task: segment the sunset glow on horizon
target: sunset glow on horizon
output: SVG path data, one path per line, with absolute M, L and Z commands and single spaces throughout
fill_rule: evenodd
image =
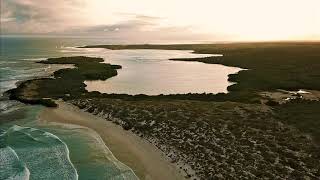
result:
M 127 38 L 166 39 L 196 39 L 218 41 L 224 40 L 229 41 L 253 41 L 284 40 L 320 40 L 320 0 L 308 0 L 304 1 L 296 0 L 264 0 L 260 1 L 254 0 L 228 0 L 224 1 L 214 0 L 192 0 L 188 1 L 178 0 L 163 0 L 159 1 L 151 0 L 141 0 L 137 1 L 121 0 L 72 0 L 68 1 L 60 0 L 51 0 L 47 1 L 35 0 L 1 0 L 1 30 L 2 34 L 37 34 L 60 35 L 76 34 L 80 36 L 102 36 Z

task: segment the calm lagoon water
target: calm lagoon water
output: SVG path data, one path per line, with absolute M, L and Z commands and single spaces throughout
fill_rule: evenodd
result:
M 234 83 L 228 81 L 228 75 L 236 73 L 243 69 L 239 68 L 231 67 L 215 64 L 206 64 L 199 62 L 173 61 L 168 59 L 177 58 L 193 58 L 213 56 L 218 57 L 223 56 L 219 54 L 195 54 L 191 51 L 173 50 L 124 50 L 90 49 L 65 48 L 62 52 L 67 52 L 73 55 L 82 55 L 100 57 L 104 58 L 105 63 L 117 64 L 122 66 L 122 69 L 118 70 L 118 75 L 107 80 L 103 81 L 85 81 L 87 91 L 97 91 L 105 93 L 128 94 L 145 94 L 149 95 L 168 94 L 204 93 L 227 93 L 227 87 Z

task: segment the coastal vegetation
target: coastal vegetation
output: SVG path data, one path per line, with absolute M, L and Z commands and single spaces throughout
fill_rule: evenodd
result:
M 130 130 L 159 148 L 168 158 L 171 162 L 175 164 L 185 176 L 194 179 L 218 179 L 222 177 L 229 179 L 245 178 L 250 179 L 258 178 L 281 179 L 287 178 L 292 179 L 306 176 L 312 179 L 319 177 L 320 161 L 319 149 L 308 135 L 287 124 L 286 118 L 278 118 L 273 108 L 260 104 L 249 104 L 234 102 L 225 102 L 181 100 L 147 100 L 131 101 L 120 99 L 98 98 L 81 98 L 68 101 L 88 112 L 99 116 L 120 125 L 126 130 Z
M 54 73 L 52 78 L 45 78 L 30 80 L 23 82 L 15 89 L 9 90 L 10 98 L 18 100 L 25 103 L 34 104 L 41 104 L 50 107 L 56 107 L 57 105 L 50 99 L 56 99 L 68 97 L 77 97 L 86 92 L 85 87 L 84 80 L 105 80 L 109 78 L 117 75 L 116 69 L 122 68 L 121 66 L 102 63 L 104 59 L 100 58 L 96 58 L 88 57 L 78 56 L 76 57 L 72 57 L 50 58 L 48 60 L 39 62 L 37 63 L 52 64 L 73 64 L 75 68 L 60 69 Z
M 101 63 L 103 58 L 75 57 L 50 58 L 39 63 L 54 64 L 74 64 L 76 68 L 68 69 L 62 69 L 55 72 L 52 78 L 46 78 L 31 80 L 22 83 L 15 89 L 9 91 L 10 97 L 28 103 L 37 103 L 49 106 L 54 106 L 52 99 L 62 98 L 87 112 L 95 114 L 122 126 L 126 130 L 130 130 L 156 146 L 165 153 L 172 163 L 176 164 L 187 177 L 195 179 L 244 178 L 295 179 L 300 178 L 315 179 L 320 176 L 320 138 L 320 111 L 319 93 L 320 87 L 320 43 L 240 43 L 236 44 L 166 45 L 108 45 L 86 46 L 86 48 L 129 49 L 163 49 L 194 50 L 194 53 L 223 54 L 223 57 L 212 57 L 189 59 L 171 59 L 182 61 L 197 61 L 207 63 L 214 63 L 244 68 L 249 70 L 229 75 L 229 80 L 236 83 L 228 88 L 229 93 L 209 94 L 180 94 L 149 96 L 145 95 L 107 94 L 85 91 L 84 80 L 104 80 L 117 75 L 117 70 L 120 66 Z M 263 96 L 262 92 L 276 93 L 280 90 L 297 91 L 301 89 L 312 90 L 316 94 L 314 99 L 308 99 L 298 93 L 294 95 L 280 99 Z

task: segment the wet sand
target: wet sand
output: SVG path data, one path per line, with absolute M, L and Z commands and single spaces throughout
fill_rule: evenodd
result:
M 140 179 L 151 180 L 164 180 L 162 179 L 171 180 L 184 179 L 178 172 L 178 171 L 174 165 L 167 161 L 160 151 L 156 147 L 145 141 L 131 132 L 123 130 L 121 127 L 103 119 L 88 113 L 82 111 L 78 108 L 70 104 L 58 100 L 59 108 L 45 108 L 38 117 L 41 122 L 54 122 L 78 125 L 90 128 L 99 134 L 105 143 L 115 156 L 119 160 L 130 167 Z

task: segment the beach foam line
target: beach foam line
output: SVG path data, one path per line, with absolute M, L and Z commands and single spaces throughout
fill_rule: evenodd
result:
M 59 141 L 65 145 L 67 153 L 67 158 L 69 163 L 70 162 L 71 165 L 75 171 L 76 175 L 76 179 L 78 179 L 79 176 L 75 167 L 71 161 L 70 156 L 70 152 L 68 147 L 65 142 L 63 142 L 60 138 L 55 135 L 48 132 L 45 132 L 44 135 L 46 136 L 55 138 L 59 140 Z
M 16 64 L 20 62 L 17 61 L 0 61 L 0 65 L 4 65 L 3 64 L 5 65 L 10 64 Z
M 8 80 L 4 81 L 0 81 L 1 84 L 0 91 L 1 94 L 10 89 L 16 88 L 17 87 L 16 84 L 19 80 Z
M 54 122 L 66 124 L 73 124 L 87 127 L 97 132 L 107 146 L 119 160 L 130 167 L 139 178 L 160 180 L 164 179 L 171 180 L 184 179 L 177 168 L 164 157 L 162 152 L 155 146 L 144 140 L 132 133 L 111 122 L 83 111 L 77 107 L 69 103 L 62 101 L 56 101 L 59 105 L 59 107 L 54 109 L 46 108 L 38 115 L 39 125 L 41 128 L 48 127 L 49 131 L 54 129 L 50 123 Z M 71 159 L 78 170 L 80 179 L 86 177 L 85 179 L 90 179 L 96 172 L 101 173 L 102 177 L 117 177 L 116 180 L 123 176 L 118 175 L 119 171 L 113 167 L 103 155 L 101 154 L 102 150 L 93 138 L 87 134 L 82 135 L 74 130 L 72 133 L 72 129 L 61 132 L 62 127 L 57 127 L 58 131 L 51 131 L 63 139 L 62 140 L 68 144 L 71 154 Z M 78 152 L 79 148 L 84 149 L 88 154 L 88 156 L 81 156 L 82 152 Z M 86 147 L 79 146 L 79 143 L 87 143 Z M 131 171 L 122 172 L 127 176 L 129 172 L 133 172 Z M 96 167 L 97 163 L 99 168 L 91 168 Z M 87 162 L 85 163 L 75 163 L 77 162 Z M 87 172 L 87 174 L 83 174 L 83 172 Z M 107 178 L 99 178 L 103 180 Z M 109 175 L 111 171 L 112 176 Z
M 29 170 L 26 166 L 19 158 L 15 151 L 9 146 L 2 148 L 0 148 L 0 179 L 20 180 L 29 180 L 30 175 L 30 171 Z
M 70 68 L 74 68 L 74 65 L 67 65 L 69 64 L 63 65 L 57 65 L 54 64 L 50 65 L 44 65 L 41 67 L 30 67 L 26 68 L 24 67 L 21 69 L 15 69 L 12 67 L 4 67 L 6 72 L 5 73 L 1 78 L 0 76 L 0 85 L 1 83 L 0 92 L 0 96 L 2 96 L 2 93 L 6 91 L 17 87 L 16 84 L 20 81 L 24 81 L 32 78 L 41 77 L 46 77 L 50 76 L 56 71 L 60 69 Z M 35 59 L 39 60 L 41 59 L 37 58 Z
M 78 179 L 77 171 L 71 161 L 69 155 L 69 150 L 66 144 L 58 137 L 48 132 L 33 128 L 14 125 L 2 134 L 0 138 L 2 143 L 1 150 L 6 150 L 5 148 L 9 147 L 13 149 L 19 159 L 20 164 L 25 164 L 29 172 L 30 179 L 73 179 Z M 2 174 L 8 174 L 11 176 L 15 176 L 14 172 L 8 171 Z M 6 166 L 7 162 L 4 166 Z
M 48 126 L 58 126 L 60 131 L 61 130 L 65 129 L 69 132 L 73 130 L 78 132 L 82 134 L 86 134 L 93 138 L 96 142 L 96 144 L 101 146 L 103 150 L 103 154 L 106 159 L 115 167 L 120 171 L 116 174 L 112 173 L 112 177 L 105 177 L 107 178 L 116 179 L 120 178 L 121 179 L 128 180 L 135 179 L 135 180 L 139 179 L 131 168 L 117 159 L 112 152 L 107 146 L 101 137 L 97 132 L 90 128 L 78 125 L 72 124 L 54 122 L 50 122 Z

